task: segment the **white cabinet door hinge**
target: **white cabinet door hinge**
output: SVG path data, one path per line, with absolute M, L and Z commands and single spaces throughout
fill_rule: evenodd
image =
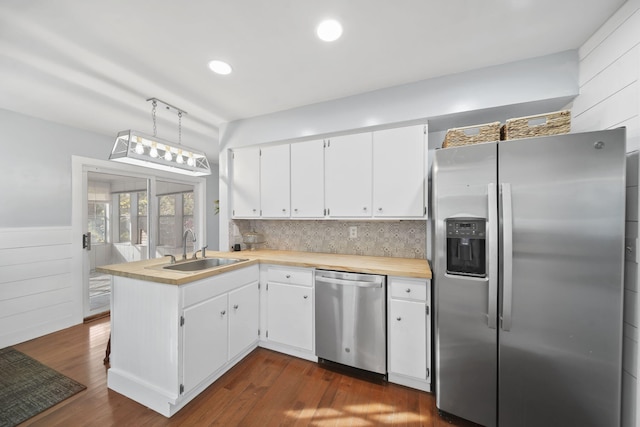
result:
M 184 385 L 182 384 L 180 384 L 179 390 L 179 394 L 183 394 L 184 392 Z
M 183 326 L 185 322 L 184 316 L 180 316 L 180 326 Z

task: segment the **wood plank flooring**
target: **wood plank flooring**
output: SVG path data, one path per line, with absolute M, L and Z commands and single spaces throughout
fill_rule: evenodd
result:
M 110 330 L 109 317 L 74 327 L 14 346 L 19 350 L 66 375 L 86 385 L 87 389 L 22 424 L 26 426 L 284 426 L 451 426 L 470 427 L 476 425 L 460 420 L 448 421 L 438 417 L 434 395 L 391 384 L 377 384 L 335 372 L 315 363 L 263 349 L 256 350 L 171 418 L 167 418 L 107 388 L 107 369 L 102 362 Z

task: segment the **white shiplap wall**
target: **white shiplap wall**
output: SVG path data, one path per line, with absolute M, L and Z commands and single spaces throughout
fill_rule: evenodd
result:
M 19 228 L 0 229 L 0 349 L 5 347 L 44 335 L 73 325 L 82 321 L 82 301 L 81 290 L 75 289 L 72 284 L 72 258 L 71 227 Z
M 579 71 L 580 94 L 574 101 L 572 111 L 572 132 L 579 132 L 614 128 L 622 126 L 627 127 L 627 201 L 626 230 L 627 246 L 635 247 L 638 237 L 638 154 L 636 150 L 640 149 L 640 0 L 629 0 L 579 49 L 580 64 Z M 640 426 L 637 411 L 639 394 L 637 377 L 638 355 L 638 259 L 634 251 L 625 262 L 624 350 L 623 361 L 623 394 L 622 427 Z

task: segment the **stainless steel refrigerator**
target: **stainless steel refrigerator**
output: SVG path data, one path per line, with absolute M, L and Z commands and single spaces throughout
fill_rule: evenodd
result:
M 436 150 L 432 172 L 434 244 L 435 360 L 437 409 L 487 426 L 513 427 L 588 426 L 609 427 L 620 426 L 625 192 L 625 129 L 497 142 Z

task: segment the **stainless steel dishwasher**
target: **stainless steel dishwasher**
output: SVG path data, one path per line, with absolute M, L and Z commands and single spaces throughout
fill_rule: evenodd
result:
M 319 359 L 333 362 L 381 374 L 386 375 L 386 276 L 323 270 L 316 270 L 315 275 L 316 350 Z

